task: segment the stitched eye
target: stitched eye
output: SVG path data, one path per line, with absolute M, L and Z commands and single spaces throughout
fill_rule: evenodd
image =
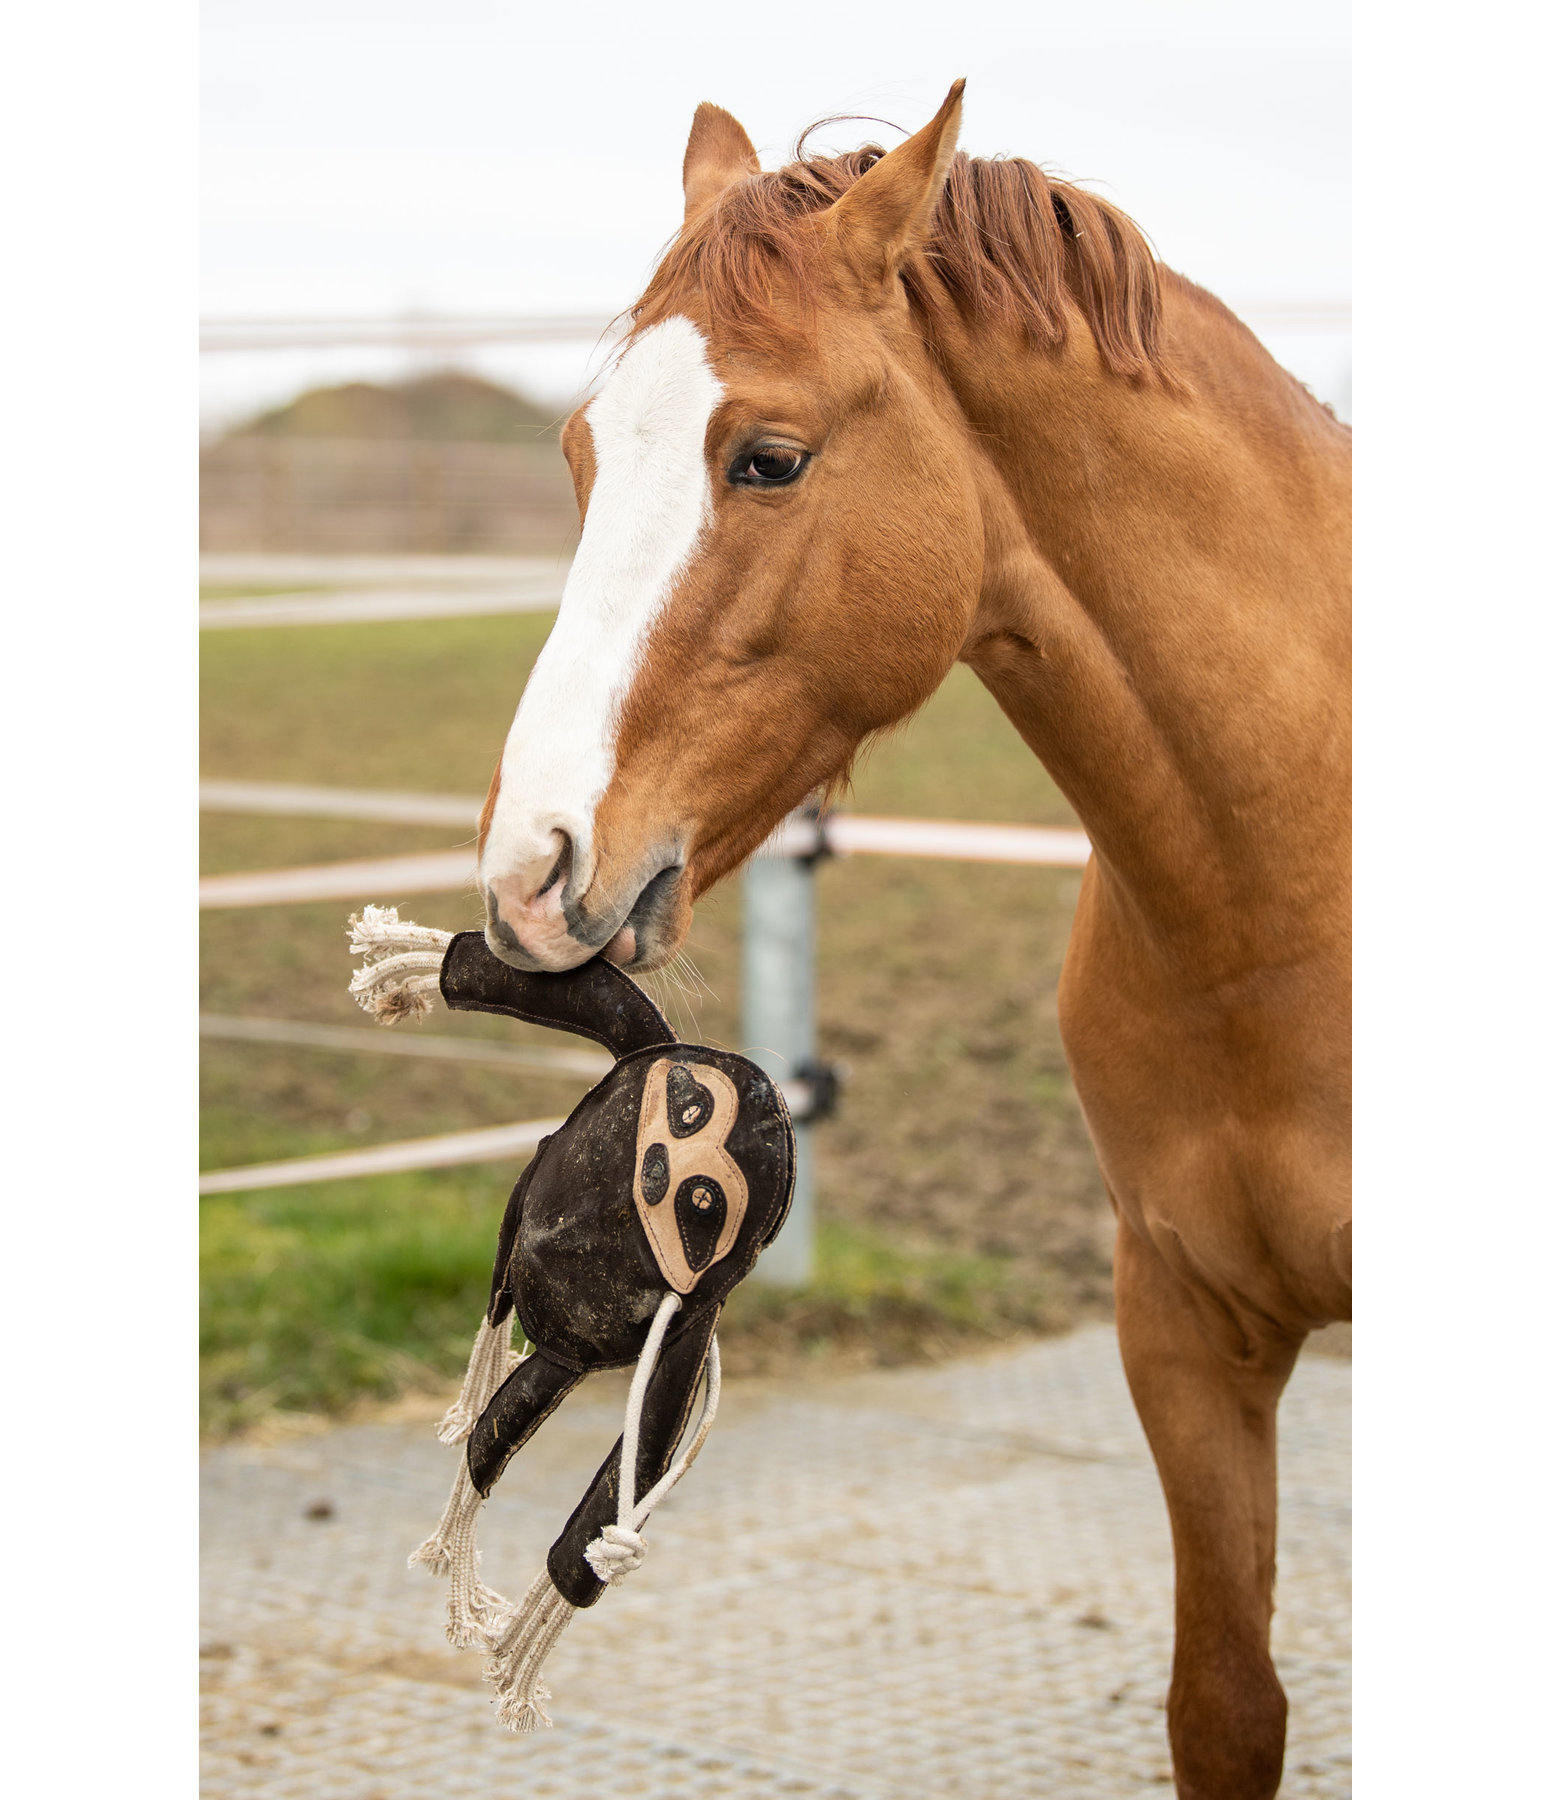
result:
M 679 1139 L 691 1136 L 702 1130 L 714 1113 L 714 1100 L 709 1089 L 694 1079 L 688 1067 L 675 1063 L 669 1070 L 667 1080 L 668 1126 L 673 1137 Z
M 789 484 L 800 474 L 810 460 L 809 453 L 784 445 L 764 445 L 741 457 L 729 470 L 729 478 L 736 484 L 764 487 Z
M 695 1274 L 709 1266 L 715 1256 L 717 1245 L 728 1215 L 727 1199 L 723 1187 L 712 1176 L 690 1176 L 678 1185 L 674 1199 L 674 1212 L 685 1262 Z
M 670 1179 L 670 1163 L 666 1146 L 660 1143 L 652 1143 L 644 1153 L 641 1170 L 641 1191 L 648 1205 L 656 1206 L 666 1197 Z

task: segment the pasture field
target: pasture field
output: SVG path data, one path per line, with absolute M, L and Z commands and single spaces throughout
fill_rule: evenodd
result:
M 839 1113 L 818 1130 L 819 1276 L 802 1294 L 746 1286 L 733 1296 L 722 1335 L 729 1369 L 770 1369 L 807 1356 L 835 1365 L 931 1358 L 1020 1333 L 1057 1328 L 1108 1306 L 1111 1220 L 1057 1039 L 1055 989 L 1079 878 L 1075 871 L 860 857 L 826 864 L 818 874 L 822 1053 L 848 1066 Z M 485 1297 L 498 1220 L 513 1167 L 480 1166 L 207 1198 L 203 1203 L 205 1423 L 219 1434 L 276 1412 L 340 1412 L 364 1399 L 444 1386 L 459 1372 Z M 203 648 L 203 774 L 216 778 L 481 794 L 550 616 L 521 615 L 385 624 L 220 631 Z M 219 1167 L 567 1112 L 581 1092 L 579 1078 L 459 1063 L 205 1040 L 202 1166 Z M 848 807 L 874 813 L 1048 824 L 1073 823 L 1067 804 L 968 671 L 959 668 L 915 721 L 877 744 L 859 766 Z M 345 903 L 206 912 L 202 917 L 204 1010 L 366 1027 L 346 993 Z M 209 873 L 449 847 L 449 832 L 377 823 L 204 814 L 203 867 Z M 689 949 L 694 967 L 648 981 L 682 1035 L 738 1046 L 738 886 L 734 880 L 700 904 Z M 401 904 L 406 915 L 453 930 L 478 922 L 474 895 L 381 895 L 359 897 Z M 508 1043 L 562 1041 L 534 1026 L 438 1012 L 423 1030 Z

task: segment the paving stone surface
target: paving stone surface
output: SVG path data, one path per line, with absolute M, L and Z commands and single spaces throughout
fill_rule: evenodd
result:
M 957 1364 L 807 1382 L 729 1382 L 718 1422 L 694 1471 L 652 1518 L 646 1566 L 571 1625 L 547 1665 L 556 1729 L 519 1739 L 498 1726 L 476 1652 L 452 1652 L 441 1635 L 445 1585 L 405 1566 L 405 1554 L 435 1525 L 454 1459 L 423 1422 L 357 1425 L 280 1443 L 222 1448 L 205 1459 L 204 1792 L 214 1800 L 593 1800 L 753 1800 L 798 1795 L 814 1800 L 1122 1800 L 1171 1792 L 1163 1712 L 1170 1643 L 1171 1567 L 1164 1503 L 1120 1371 L 1113 1329 L 1093 1326 L 1069 1337 Z M 1293 1711 L 1283 1794 L 1290 1800 L 1349 1796 L 1349 1363 L 1305 1354 L 1282 1404 L 1280 1593 L 1274 1645 Z M 625 1382 L 609 1375 L 573 1395 L 509 1469 L 481 1521 L 485 1579 L 520 1595 L 620 1427 Z

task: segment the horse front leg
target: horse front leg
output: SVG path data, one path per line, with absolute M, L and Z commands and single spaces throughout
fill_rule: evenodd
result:
M 1280 1785 L 1288 1708 L 1269 1651 L 1275 1565 L 1277 1401 L 1294 1364 L 1300 1340 L 1275 1338 L 1236 1360 L 1208 1341 L 1186 1288 L 1153 1247 L 1120 1216 L 1116 1252 L 1116 1304 L 1120 1345 L 1127 1379 L 1158 1468 L 1170 1516 L 1175 1558 L 1175 1647 L 1167 1716 L 1179 1800 L 1270 1800 Z

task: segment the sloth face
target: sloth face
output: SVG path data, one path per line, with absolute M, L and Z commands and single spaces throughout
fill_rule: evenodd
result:
M 738 1093 L 730 1078 L 714 1067 L 664 1056 L 652 1065 L 645 1084 L 638 1131 L 634 1193 L 636 1208 L 662 1275 L 680 1295 L 690 1292 L 702 1274 L 731 1250 L 747 1208 L 748 1192 L 745 1177 L 724 1146 L 738 1115 Z

